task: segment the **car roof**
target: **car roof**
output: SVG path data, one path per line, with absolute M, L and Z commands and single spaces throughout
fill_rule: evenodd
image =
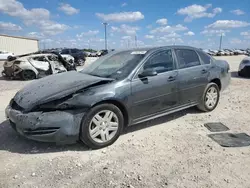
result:
M 37 54 L 26 56 L 27 57 L 34 57 L 43 56 L 56 55 L 52 53 L 40 53 L 42 54 Z
M 137 48 L 127 49 L 116 51 L 114 52 L 118 53 L 116 52 L 135 51 L 147 51 L 147 53 L 155 51 L 162 49 L 168 48 L 172 49 L 173 48 L 180 48 L 189 49 L 202 51 L 203 50 L 194 47 L 181 45 L 170 45 L 168 46 L 153 47 L 149 47 Z

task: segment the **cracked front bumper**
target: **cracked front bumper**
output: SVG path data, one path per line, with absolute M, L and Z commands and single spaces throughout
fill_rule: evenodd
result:
M 63 111 L 41 112 L 37 112 L 23 113 L 8 106 L 5 111 L 6 117 L 10 122 L 12 126 L 18 133 L 27 138 L 38 141 L 47 142 L 55 142 L 61 144 L 67 144 L 76 143 L 79 139 L 79 134 L 81 121 L 84 113 L 75 113 L 72 111 Z

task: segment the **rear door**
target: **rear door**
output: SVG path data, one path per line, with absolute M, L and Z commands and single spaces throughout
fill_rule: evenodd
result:
M 202 63 L 196 51 L 192 49 L 178 48 L 174 50 L 178 64 L 179 73 L 178 76 L 178 88 L 180 92 L 180 104 L 183 105 L 193 103 L 197 103 L 200 99 L 201 98 L 205 88 L 208 83 L 208 77 L 209 73 L 208 66 Z

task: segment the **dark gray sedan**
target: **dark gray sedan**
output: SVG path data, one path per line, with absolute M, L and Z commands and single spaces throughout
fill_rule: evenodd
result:
M 142 122 L 191 107 L 196 106 L 201 110 L 206 112 L 214 110 L 218 103 L 221 91 L 227 87 L 230 81 L 229 66 L 227 62 L 217 60 L 198 49 L 190 47 L 178 46 L 165 46 L 167 47 L 149 48 L 122 51 L 111 53 L 99 59 L 80 72 L 68 72 L 50 76 L 32 82 L 17 93 L 6 109 L 6 116 L 15 130 L 22 135 L 30 139 L 47 142 L 68 143 L 73 143 L 79 140 L 83 141 L 87 145 L 92 148 L 99 148 L 107 146 L 116 141 L 122 132 L 124 127 Z

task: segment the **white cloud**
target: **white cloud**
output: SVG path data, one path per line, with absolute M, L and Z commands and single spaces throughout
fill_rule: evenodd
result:
M 121 7 L 124 7 L 128 5 L 125 1 L 124 3 L 121 4 Z
M 18 31 L 22 30 L 22 27 L 18 25 L 8 22 L 4 22 L 0 21 L 0 30 L 1 32 L 12 31 Z
M 240 35 L 244 36 L 245 39 L 250 39 L 250 31 L 245 31 L 247 32 L 241 32 Z
M 241 44 L 243 41 L 237 38 L 234 38 L 230 40 L 230 43 L 233 44 Z
M 127 24 L 123 24 L 119 27 L 117 27 L 111 26 L 111 31 L 114 32 L 124 33 L 128 35 L 135 35 L 136 33 L 139 29 L 139 27 L 126 25 Z
M 99 32 L 99 30 L 90 30 L 86 32 L 82 32 L 81 34 L 77 34 L 77 38 L 80 38 L 86 36 L 93 36 L 98 34 Z
M 169 21 L 165 18 L 161 18 L 163 19 L 158 19 L 156 22 L 157 24 L 162 25 L 167 25 L 167 21 Z
M 184 35 L 189 36 L 194 36 L 195 34 L 195 33 L 191 31 L 187 31 L 189 32 L 184 33 Z
M 246 31 L 248 32 L 241 32 L 240 35 L 245 36 L 250 36 L 250 31 Z
M 244 21 L 232 20 L 217 20 L 217 21 L 212 24 L 211 24 L 205 27 L 209 29 L 211 28 L 212 29 L 224 29 L 235 28 L 246 27 L 250 25 L 250 23 Z
M 63 32 L 70 27 L 64 24 L 60 24 L 51 20 L 50 19 L 50 13 L 47 9 L 41 8 L 26 9 L 21 2 L 14 0 L 7 0 L 9 1 L 4 0 L 0 0 L 0 12 L 9 15 L 9 16 L 16 17 L 22 20 L 24 24 L 28 26 L 33 25 L 38 27 L 44 34 L 53 35 Z
M 96 13 L 96 16 L 101 19 L 108 22 L 134 22 L 139 20 L 144 19 L 144 15 L 140 12 L 136 11 L 138 12 L 124 12 L 116 13 L 106 14 L 100 13 Z
M 43 33 L 35 32 L 32 32 L 28 33 L 28 36 L 33 38 L 42 39 L 45 37 Z
M 131 40 L 131 36 L 124 36 L 123 35 L 122 40 Z
M 154 39 L 154 35 L 145 35 L 145 38 L 148 39 Z
M 60 5 L 58 9 L 68 15 L 72 15 L 77 14 L 81 11 L 80 10 L 73 7 L 69 4 L 64 3 L 60 3 Z
M 205 30 L 200 33 L 207 36 L 216 36 L 214 35 L 219 36 L 220 36 L 221 34 L 226 35 L 224 34 L 230 32 L 230 30 L 216 30 L 210 29 L 212 30 L 208 29 L 208 31 L 206 28 Z
M 158 33 L 169 33 L 179 31 L 183 31 L 188 29 L 187 27 L 183 26 L 180 24 L 173 26 L 165 26 L 156 28 L 150 31 L 151 34 Z
M 159 37 L 158 38 L 158 39 L 170 41 L 169 40 L 171 37 L 172 39 L 175 38 L 179 38 L 182 36 L 174 32 L 171 33 L 170 33 L 166 35 Z
M 241 15 L 245 14 L 245 12 L 239 9 L 237 9 L 230 11 L 230 12 L 236 15 Z
M 217 15 L 217 14 L 222 12 L 222 9 L 218 7 L 213 9 L 211 12 L 207 12 L 210 7 L 212 7 L 212 5 L 210 4 L 204 6 L 195 4 L 189 6 L 188 7 L 182 8 L 177 11 L 177 14 L 182 15 L 186 15 L 186 18 L 183 20 L 186 22 L 190 22 L 194 19 L 196 19 L 206 17 L 211 18 Z
M 161 37 L 156 41 L 158 43 L 162 43 L 167 44 L 165 43 L 170 44 L 180 44 L 185 42 L 180 38 L 173 38 L 165 37 Z

